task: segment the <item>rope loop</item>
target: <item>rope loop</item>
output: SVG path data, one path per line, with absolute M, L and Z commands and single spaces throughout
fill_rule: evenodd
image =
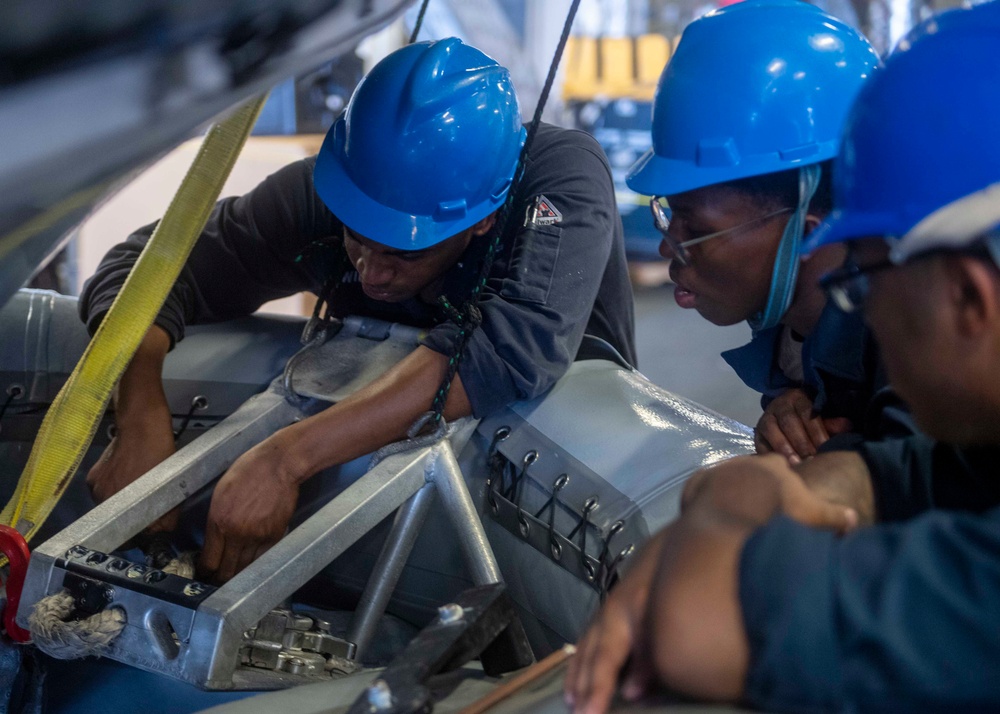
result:
M 76 608 L 75 598 L 68 592 L 64 590 L 43 598 L 35 606 L 29 618 L 29 625 L 33 641 L 43 652 L 57 659 L 74 659 L 90 656 L 99 656 L 105 653 L 113 641 L 123 630 L 127 622 L 125 612 L 119 608 L 108 608 L 84 619 L 70 620 Z

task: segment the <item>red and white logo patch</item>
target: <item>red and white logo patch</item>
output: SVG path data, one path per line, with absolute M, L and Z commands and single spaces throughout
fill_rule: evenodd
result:
M 525 223 L 525 227 L 532 226 L 546 226 L 560 223 L 563 217 L 560 211 L 543 195 L 539 195 L 535 199 L 529 206 L 526 213 Z

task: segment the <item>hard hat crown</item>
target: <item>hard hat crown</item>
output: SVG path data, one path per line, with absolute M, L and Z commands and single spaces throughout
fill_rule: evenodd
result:
M 969 9 L 950 11 L 929 20 L 913 30 L 887 60 L 885 69 L 860 93 L 846 125 L 843 146 L 834 166 L 834 209 L 827 222 L 811 235 L 804 249 L 808 251 L 825 244 L 869 236 L 886 236 L 893 245 L 893 259 L 901 261 L 916 253 L 936 247 L 960 247 L 1000 224 L 1000 136 L 996 129 L 1000 100 L 994 73 L 986 68 L 997 66 L 1000 43 L 1000 3 L 992 2 Z
M 710 12 L 689 25 L 659 81 L 653 108 L 652 148 L 632 167 L 627 180 L 630 188 L 644 194 L 668 195 L 737 179 L 800 167 L 830 159 L 836 154 L 843 121 L 859 88 L 880 64 L 877 53 L 862 36 L 846 24 L 799 0 L 749 0 Z
M 403 250 L 418 250 L 433 245 L 474 224 L 501 206 L 513 179 L 525 133 L 509 72 L 483 53 L 454 38 L 408 45 L 384 58 L 358 85 L 343 115 L 329 131 L 319 155 L 314 173 L 315 188 L 328 207 L 351 229 L 371 239 Z

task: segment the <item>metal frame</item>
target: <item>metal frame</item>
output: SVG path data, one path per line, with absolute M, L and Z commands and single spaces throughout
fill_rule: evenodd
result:
M 105 556 L 221 474 L 243 453 L 285 425 L 317 412 L 376 377 L 415 346 L 418 333 L 369 319 L 350 318 L 337 336 L 324 345 L 311 345 L 309 359 L 298 359 L 292 387 L 309 385 L 289 396 L 279 376 L 268 391 L 249 400 L 230 417 L 36 549 L 31 559 L 17 620 L 25 624 L 35 602 L 70 585 L 126 612 L 128 624 L 106 653 L 110 658 L 210 689 L 265 688 L 302 682 L 300 677 L 241 667 L 239 654 L 245 632 L 394 511 L 400 512 L 365 592 L 372 598 L 357 615 L 351 631 L 363 651 L 396 583 L 436 492 L 442 498 L 473 582 L 479 586 L 503 581 L 449 440 L 388 455 L 238 575 L 218 589 L 145 568 L 130 568 L 120 559 Z
M 465 590 L 453 602 L 439 608 L 439 616 L 424 628 L 350 707 L 346 714 L 408 714 L 412 712 L 429 712 L 433 710 L 432 694 L 429 684 L 434 676 L 454 669 L 479 656 L 484 670 L 488 676 L 495 677 L 533 664 L 534 658 L 512 601 L 506 594 L 502 583 Z

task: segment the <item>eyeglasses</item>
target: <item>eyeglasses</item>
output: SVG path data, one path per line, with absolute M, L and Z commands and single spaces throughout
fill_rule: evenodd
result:
M 669 232 L 671 217 L 670 209 L 664 208 L 660 201 L 663 197 L 654 196 L 650 200 L 650 207 L 655 226 L 662 235 L 664 240 L 670 248 L 675 260 L 682 265 L 687 266 L 691 257 L 687 248 L 714 238 L 736 232 L 752 225 L 766 221 L 783 214 L 791 212 L 793 209 L 786 207 L 764 215 L 730 228 L 705 235 L 685 241 L 678 241 L 671 236 Z
M 852 313 L 861 309 L 870 291 L 869 275 L 897 266 L 887 258 L 871 265 L 861 266 L 849 260 L 844 266 L 833 271 L 821 278 L 820 285 L 829 297 L 840 310 L 846 313 Z

